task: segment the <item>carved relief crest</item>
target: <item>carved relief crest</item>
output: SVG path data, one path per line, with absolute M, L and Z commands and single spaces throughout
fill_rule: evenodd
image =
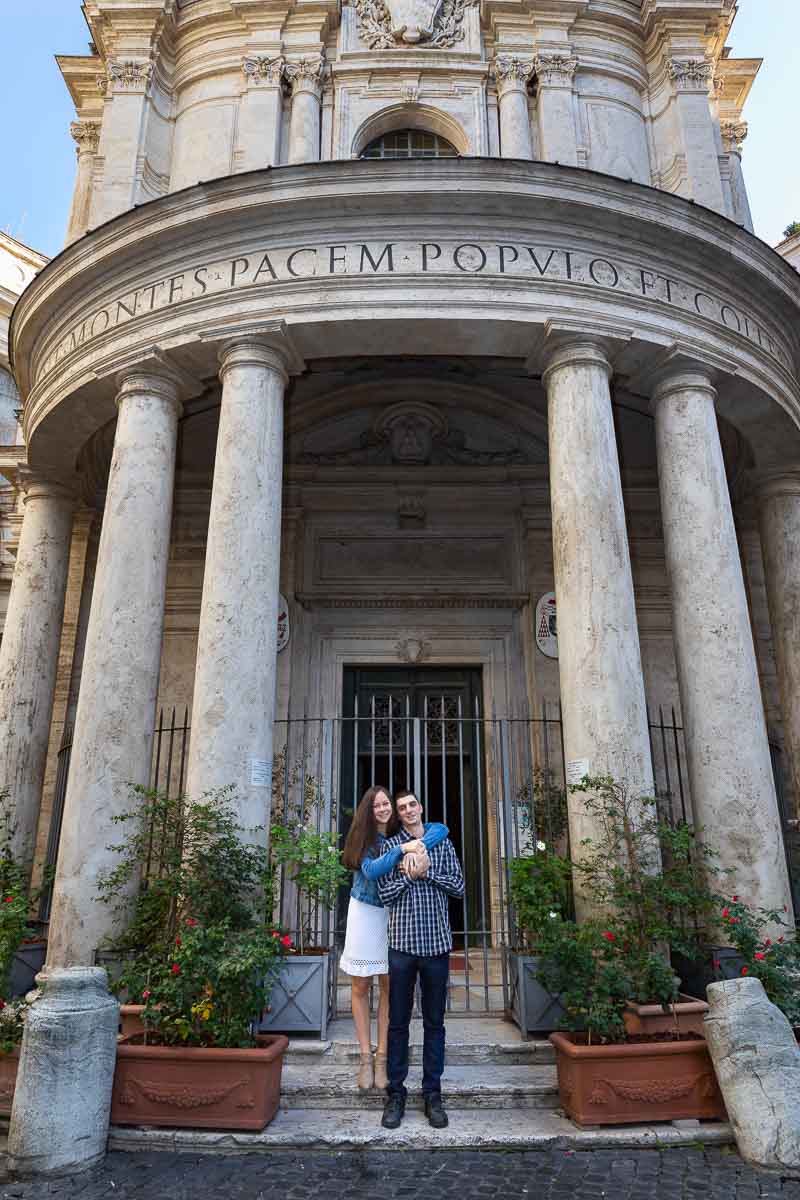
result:
M 453 46 L 464 38 L 463 20 L 466 9 L 474 4 L 477 0 L 353 0 L 359 33 L 363 41 L 372 49 L 393 49 L 403 45 L 422 45 L 426 48 L 445 48 Z

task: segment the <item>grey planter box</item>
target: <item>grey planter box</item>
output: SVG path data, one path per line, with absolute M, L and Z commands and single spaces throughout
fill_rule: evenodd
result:
M 559 1028 L 564 1011 L 559 998 L 544 988 L 538 977 L 539 957 L 531 955 L 521 954 L 508 950 L 507 955 L 510 989 L 510 1007 L 513 1018 L 524 1036 L 551 1032 Z
M 332 1009 L 332 989 L 336 974 L 336 951 L 330 949 L 325 955 L 295 955 L 286 959 L 279 978 L 273 988 L 269 1011 L 264 1013 L 258 1027 L 258 1032 L 283 1033 L 317 1033 L 321 1040 L 325 1040 Z
M 43 967 L 46 958 L 47 942 L 38 942 L 26 945 L 22 945 L 18 948 L 13 957 L 8 979 L 8 993 L 11 998 L 21 997 L 36 987 L 35 976 Z

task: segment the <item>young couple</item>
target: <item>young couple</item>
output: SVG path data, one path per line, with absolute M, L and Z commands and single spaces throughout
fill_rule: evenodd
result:
M 352 1009 L 361 1055 L 357 1086 L 365 1091 L 375 1086 L 387 1092 L 382 1122 L 385 1128 L 398 1128 L 404 1116 L 409 1055 L 409 1032 L 416 980 L 420 980 L 424 1034 L 423 1051 L 423 1092 L 426 1116 L 433 1128 L 444 1128 L 449 1122 L 442 1104 L 440 1082 L 444 1067 L 445 1035 L 444 1020 L 452 936 L 449 922 L 448 897 L 462 897 L 464 889 L 462 870 L 444 824 L 423 824 L 421 805 L 414 794 L 403 789 L 395 797 L 396 812 L 386 788 L 377 785 L 368 789 L 360 801 L 344 847 L 343 862 L 354 872 L 341 968 L 352 977 Z M 369 988 L 374 975 L 379 977 L 378 1038 L 374 1066 L 372 1057 Z

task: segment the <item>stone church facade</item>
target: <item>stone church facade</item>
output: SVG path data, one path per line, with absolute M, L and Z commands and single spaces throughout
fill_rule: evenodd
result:
M 76 107 L 77 174 L 66 249 L 26 289 L 11 320 L 11 360 L 23 402 L 24 462 L 14 474 L 23 514 L 0 657 L 1 766 L 38 871 L 46 855 L 65 728 L 73 733 L 49 934 L 48 971 L 80 990 L 109 918 L 91 899 L 129 783 L 151 780 L 158 709 L 190 711 L 184 783 L 191 794 L 234 783 L 244 825 L 264 824 L 275 787 L 272 760 L 294 754 L 289 731 L 321 721 L 314 745 L 329 794 L 343 807 L 368 777 L 370 750 L 346 741 L 345 722 L 380 710 L 382 738 L 410 737 L 414 720 L 445 717 L 519 722 L 506 746 L 475 745 L 472 790 L 455 792 L 487 863 L 492 945 L 502 924 L 503 755 L 539 767 L 538 714 L 558 712 L 560 779 L 609 772 L 640 795 L 662 787 L 651 714 L 674 711 L 688 810 L 713 838 L 741 893 L 760 905 L 792 908 L 783 827 L 800 782 L 800 283 L 790 265 L 754 237 L 742 170 L 743 108 L 760 60 L 732 58 L 726 47 L 734 0 L 352 0 L 86 0 L 91 53 L 58 61 Z M 418 748 L 405 741 L 395 778 L 420 785 Z M 549 592 L 557 606 L 557 659 L 538 625 Z M 572 845 L 592 831 L 578 805 L 569 806 Z

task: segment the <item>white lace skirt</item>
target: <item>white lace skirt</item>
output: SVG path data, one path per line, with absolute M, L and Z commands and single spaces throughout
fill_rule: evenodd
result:
M 342 971 L 352 976 L 368 977 L 388 973 L 388 939 L 387 935 L 388 915 L 386 908 L 365 903 L 350 896 L 344 949 L 339 965 Z

